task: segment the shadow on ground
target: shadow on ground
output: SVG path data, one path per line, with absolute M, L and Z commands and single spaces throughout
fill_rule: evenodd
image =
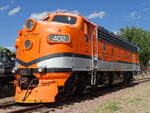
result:
M 53 103 L 46 104 L 44 105 L 48 108 L 53 108 L 52 112 L 53 111 L 55 111 L 55 108 L 59 109 L 63 109 L 63 106 L 73 105 L 75 103 L 80 103 L 82 100 L 82 102 L 84 101 L 93 99 L 104 95 L 109 93 L 116 92 L 123 89 L 136 86 L 137 85 L 147 82 L 149 82 L 150 81 L 150 77 L 146 77 L 148 78 L 144 78 L 136 80 L 128 85 L 121 84 L 112 86 L 110 87 L 106 87 L 108 88 L 104 87 L 96 88 L 90 91 L 90 92 L 83 95 L 76 96 L 70 97 L 66 99 L 65 98 L 63 99 L 57 100 L 57 102 Z

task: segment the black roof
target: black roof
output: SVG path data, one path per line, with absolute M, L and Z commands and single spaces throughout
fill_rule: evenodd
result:
M 98 31 L 97 29 L 98 35 L 98 37 L 99 39 L 107 42 L 121 47 L 136 53 L 138 53 L 138 47 L 135 45 L 131 43 L 123 38 L 119 36 L 114 34 L 115 33 L 110 32 L 103 27 L 99 26 L 98 27 Z

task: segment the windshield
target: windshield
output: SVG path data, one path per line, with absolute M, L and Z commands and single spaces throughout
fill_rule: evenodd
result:
M 71 16 L 57 15 L 59 16 L 55 16 L 53 19 L 53 21 L 58 22 L 69 24 L 75 24 L 76 22 L 76 18 Z

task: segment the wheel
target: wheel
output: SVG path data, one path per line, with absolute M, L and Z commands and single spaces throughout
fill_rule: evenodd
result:
M 113 78 L 111 74 L 109 73 L 104 73 L 103 78 L 102 76 L 102 81 L 103 85 L 107 87 L 111 86 L 112 82 L 113 79 L 111 78 Z
M 133 79 L 133 74 L 129 72 L 128 72 L 124 74 L 124 83 L 126 84 L 130 84 Z
M 83 82 L 83 77 L 80 77 L 83 75 L 75 74 L 73 75 L 67 80 L 65 84 L 65 89 L 64 87 L 65 91 L 65 95 L 68 95 L 66 96 L 71 95 L 75 95 L 82 94 L 84 90 L 85 86 Z

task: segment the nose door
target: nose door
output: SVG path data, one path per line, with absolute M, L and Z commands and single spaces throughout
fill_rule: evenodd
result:
M 22 43 L 20 48 L 21 48 L 19 52 L 21 52 L 21 54 L 18 54 L 18 58 L 21 60 L 26 62 L 27 63 L 28 63 L 38 58 L 39 56 L 39 44 L 40 40 L 39 37 L 29 36 L 28 37 L 23 39 L 21 43 Z
M 95 85 L 96 83 L 96 75 L 98 68 L 98 41 L 97 32 L 96 28 L 93 28 L 91 38 L 91 44 L 92 42 L 91 47 L 91 51 L 92 49 L 91 54 L 92 57 L 91 61 L 92 63 L 91 62 L 92 66 L 91 79 L 91 85 Z
M 91 59 L 91 67 L 90 65 L 91 69 L 91 85 L 95 85 L 96 83 L 96 73 L 98 69 L 98 41 L 97 32 L 97 28 L 93 25 L 89 23 L 86 22 L 87 34 L 90 40 L 89 46 L 90 45 L 89 47 Z

